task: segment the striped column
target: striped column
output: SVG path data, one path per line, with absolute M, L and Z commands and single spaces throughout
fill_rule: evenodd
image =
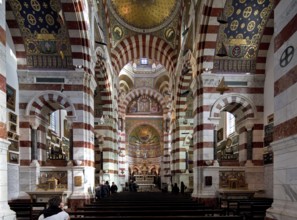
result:
M 8 197 L 7 174 L 7 153 L 9 142 L 7 141 L 6 120 L 6 23 L 5 19 L 0 19 L 0 86 L 1 84 L 0 91 L 0 96 L 1 100 L 0 105 L 0 116 L 1 114 L 0 121 L 0 179 L 1 177 L 0 186 L 0 219 L 10 220 L 15 219 L 15 213 L 11 211 L 8 205 L 7 201 Z M 0 1 L 0 14 L 1 18 L 5 18 L 5 1 Z
M 294 0 L 288 0 L 286 1 L 275 1 L 274 22 L 275 20 L 274 29 L 275 33 L 274 46 L 274 130 L 272 147 L 274 155 L 273 190 L 274 201 L 271 209 L 269 209 L 266 216 L 270 219 L 283 219 L 290 220 L 297 219 L 297 197 L 296 193 L 297 183 L 296 179 L 297 175 L 296 163 L 297 151 L 297 126 L 296 106 L 297 98 L 296 94 L 297 86 L 297 79 L 296 75 L 297 69 L 297 18 L 297 2 Z

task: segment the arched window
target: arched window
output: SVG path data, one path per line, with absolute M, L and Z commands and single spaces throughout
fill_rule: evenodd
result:
M 226 112 L 226 135 L 227 137 L 231 134 L 235 132 L 235 119 L 234 115 L 228 112 Z

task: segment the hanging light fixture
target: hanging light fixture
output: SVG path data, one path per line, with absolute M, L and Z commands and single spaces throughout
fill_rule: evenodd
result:
M 221 45 L 220 49 L 219 49 L 217 54 L 216 55 L 220 57 L 224 57 L 227 56 L 227 52 L 226 48 L 222 42 Z

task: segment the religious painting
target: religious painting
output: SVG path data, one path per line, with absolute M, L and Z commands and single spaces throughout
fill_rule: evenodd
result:
M 15 153 L 11 152 L 9 152 L 8 155 L 8 161 L 9 163 L 13 163 L 18 164 L 19 162 L 19 155 Z
M 15 111 L 15 106 L 16 94 L 16 90 L 10 86 L 8 85 L 6 85 L 6 95 L 7 107 L 12 110 Z
M 152 114 L 161 115 L 162 113 L 162 108 L 157 100 L 150 97 L 146 95 L 142 95 L 142 96 L 136 98 L 131 101 L 128 106 L 127 111 L 128 114 Z
M 8 140 L 12 143 L 9 145 L 9 150 L 14 151 L 19 151 L 19 145 L 18 141 L 10 140 Z
M 224 136 L 223 137 L 224 132 L 223 128 L 220 128 L 217 132 L 217 142 L 219 142 L 223 140 Z
M 74 186 L 82 186 L 82 176 L 75 176 L 74 179 Z
M 9 131 L 8 130 L 7 135 L 8 139 L 13 139 L 14 137 L 14 133 Z
M 11 112 L 9 112 L 9 121 L 16 124 L 17 122 L 17 115 Z
M 9 131 L 16 133 L 17 128 L 16 125 L 16 124 L 10 122 L 9 125 Z

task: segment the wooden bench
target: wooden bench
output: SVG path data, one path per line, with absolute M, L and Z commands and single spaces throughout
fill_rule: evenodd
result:
M 83 220 L 81 219 L 88 220 L 92 220 L 97 219 L 104 220 L 119 219 L 123 219 L 127 220 L 132 219 L 162 219 L 175 220 L 186 219 L 205 220 L 243 220 L 243 216 L 188 216 L 187 217 L 186 212 L 184 216 L 140 216 L 101 216 L 100 218 L 95 216 L 91 217 L 82 217 L 84 218 L 78 217 L 71 217 L 71 220 Z
M 15 211 L 16 212 L 16 216 L 18 220 L 25 220 L 27 219 L 32 220 L 36 218 L 36 217 L 40 212 L 42 210 L 47 207 L 47 203 L 33 203 L 27 202 L 29 203 L 21 202 L 10 202 L 9 205 L 11 210 Z
M 80 217 L 101 216 L 142 216 L 140 215 L 147 216 L 172 216 L 170 215 L 179 216 L 185 216 L 183 215 L 192 216 L 222 216 L 225 214 L 224 210 L 220 209 L 215 209 L 193 210 L 177 210 L 171 209 L 163 210 L 165 209 L 157 210 L 140 210 L 134 209 L 136 210 L 120 210 L 98 211 L 100 210 L 94 211 L 80 211 L 68 212 L 70 216 L 75 216 L 73 217 L 80 216 Z
M 177 209 L 188 210 L 199 210 L 207 208 L 204 206 L 181 206 L 173 207 L 169 205 L 170 206 L 160 206 L 156 205 L 152 206 L 138 206 L 128 205 L 126 206 L 108 206 L 110 207 L 104 206 L 90 206 L 80 207 L 76 209 L 79 210 L 87 211 L 106 210 L 133 210 L 137 209 L 146 210 L 162 210 L 166 209 L 171 210 Z

